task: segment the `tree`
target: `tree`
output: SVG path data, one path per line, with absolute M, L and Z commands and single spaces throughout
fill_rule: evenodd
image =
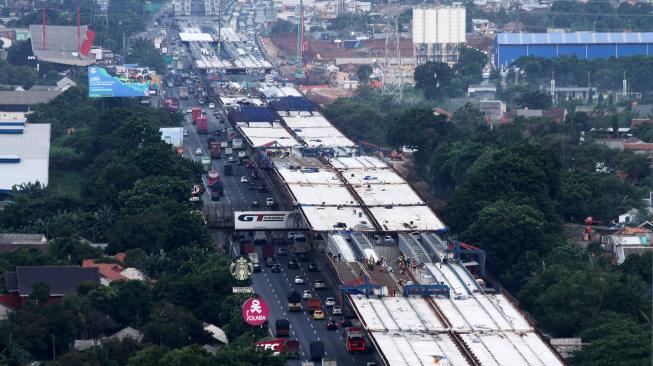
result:
M 270 32 L 271 35 L 275 35 L 283 33 L 293 32 L 296 31 L 297 27 L 296 25 L 288 21 L 281 19 L 277 19 L 272 25 Z
M 453 122 L 460 126 L 471 127 L 475 127 L 485 125 L 485 116 L 480 110 L 480 109 L 473 104 L 469 102 L 454 112 L 453 117 Z
M 453 76 L 453 72 L 447 64 L 442 62 L 429 62 L 416 67 L 414 73 L 415 87 L 424 91 L 424 95 L 426 99 L 435 100 L 441 100 L 448 95 L 448 89 L 450 86 Z
M 552 103 L 551 96 L 545 93 L 537 91 L 530 92 L 524 93 L 515 99 L 516 104 L 523 108 L 546 110 L 551 109 Z
M 159 365 L 164 366 L 186 366 L 190 365 L 205 366 L 210 366 L 215 364 L 215 359 L 203 349 L 197 345 L 193 345 L 178 349 L 171 350 L 160 359 Z
M 127 366 L 158 366 L 160 361 L 167 352 L 169 352 L 169 348 L 161 346 L 148 346 L 141 350 L 131 357 L 129 359 Z
M 583 342 L 589 343 L 573 356 L 573 364 L 580 366 L 606 366 L 613 365 L 634 366 L 651 364 L 651 336 L 650 325 L 637 323 L 631 319 L 616 313 L 602 313 L 581 335 Z M 619 350 L 619 352 L 606 352 L 606 350 Z
M 50 289 L 47 283 L 39 282 L 33 284 L 32 288 L 32 292 L 29 296 L 29 301 L 34 304 L 42 306 L 46 304 L 50 296 Z
M 152 42 L 142 38 L 139 38 L 132 41 L 129 53 L 127 54 L 126 61 L 130 63 L 137 63 L 142 66 L 150 67 L 160 73 L 164 73 L 166 69 L 165 64 L 161 55 L 155 48 Z
M 151 313 L 151 320 L 144 328 L 144 339 L 145 341 L 162 345 L 173 348 L 177 348 L 196 343 L 202 343 L 206 337 L 201 323 L 188 311 L 175 306 L 167 301 L 160 301 L 154 307 Z
M 357 70 L 356 74 L 359 81 L 364 84 L 368 82 L 369 78 L 373 71 L 371 66 L 369 65 L 360 65 L 357 69 Z
M 459 54 L 459 58 L 454 68 L 464 82 L 466 87 L 471 84 L 480 82 L 482 78 L 482 71 L 488 61 L 488 56 L 483 52 L 474 48 L 468 47 L 462 47 Z

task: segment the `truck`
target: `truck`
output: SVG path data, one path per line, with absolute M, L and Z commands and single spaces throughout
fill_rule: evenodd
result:
M 262 248 L 263 258 L 270 258 L 274 257 L 274 248 L 272 243 L 271 242 L 267 242 L 265 243 L 264 243 Z
M 306 241 L 306 236 L 303 234 L 296 233 L 292 238 L 292 248 L 293 252 L 295 255 L 300 254 L 306 254 L 308 253 L 310 249 Z
M 365 352 L 366 348 L 365 339 L 363 332 L 361 328 L 352 326 L 353 327 L 347 327 L 345 331 L 346 347 L 348 352 Z
M 238 240 L 240 253 L 242 255 L 248 255 L 251 253 L 255 252 L 255 248 L 250 239 L 240 239 Z
M 252 263 L 254 268 L 254 272 L 260 272 L 261 270 L 260 262 L 259 260 L 258 253 L 256 252 L 248 253 L 248 255 Z
M 210 146 L 210 150 L 211 158 L 214 159 L 220 159 L 221 157 L 221 150 L 220 143 L 218 142 L 211 142 Z
M 301 303 L 301 296 L 298 292 L 294 291 L 287 296 L 288 304 L 288 311 L 301 311 L 302 308 Z
M 279 319 L 275 321 L 276 336 L 280 338 L 283 337 L 287 337 L 289 336 L 290 324 L 288 320 L 286 319 Z
M 220 176 L 217 170 L 212 169 L 210 170 L 209 170 L 207 174 L 208 178 L 208 186 L 211 187 L 220 179 Z
M 220 142 L 221 149 L 222 147 L 223 149 L 228 147 L 228 143 L 227 141 L 224 141 Z
M 208 121 L 207 116 L 203 115 L 202 115 L 197 118 L 196 124 L 197 122 L 197 133 L 200 134 L 207 134 L 208 132 Z
M 309 346 L 310 350 L 310 357 L 311 361 L 321 361 L 324 356 L 324 345 L 322 341 L 312 341 Z
M 196 106 L 191 108 L 191 116 L 193 124 L 196 124 L 197 119 L 202 115 L 202 111 L 200 107 Z
M 265 231 L 255 231 L 254 234 L 254 243 L 255 245 L 259 245 L 264 244 L 267 240 Z
M 214 201 L 219 201 L 222 196 L 223 196 L 224 192 L 224 185 L 222 181 L 217 181 L 212 185 L 210 186 L 211 200 Z
M 235 138 L 235 136 L 232 140 L 232 147 L 235 149 L 243 148 L 243 142 L 242 138 Z
M 326 356 L 322 358 L 322 366 L 337 366 L 337 359 L 331 356 Z
M 316 310 L 320 310 L 321 308 L 321 300 L 318 298 L 310 298 L 312 299 L 308 299 L 307 304 L 310 314 L 311 313 Z
M 224 151 L 225 155 L 229 156 L 233 154 L 233 152 L 232 148 L 228 147 L 224 149 Z
M 179 95 L 180 99 L 188 99 L 189 94 L 188 87 L 181 86 L 180 88 L 179 86 Z
M 201 160 L 201 164 L 204 170 L 204 171 L 208 172 L 211 168 L 211 159 L 207 157 L 202 157 Z
M 262 351 L 266 350 L 268 351 L 272 351 L 274 355 L 282 354 L 286 354 L 287 358 L 299 358 L 299 342 L 295 339 L 290 339 L 278 338 L 276 339 L 269 339 L 257 342 L 255 345 L 256 349 Z
M 228 164 L 225 164 L 224 167 L 224 175 L 227 176 L 232 176 L 233 174 L 233 169 L 232 165 Z

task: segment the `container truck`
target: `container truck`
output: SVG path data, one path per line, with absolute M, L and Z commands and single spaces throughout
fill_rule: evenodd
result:
M 290 324 L 288 320 L 286 319 L 279 319 L 275 321 L 276 336 L 279 337 L 287 337 L 289 336 Z
M 202 115 L 197 118 L 196 124 L 197 122 L 197 133 L 200 134 L 207 134 L 208 132 L 208 121 L 207 116 L 203 115 Z
M 188 99 L 189 93 L 188 87 L 182 87 L 184 86 L 180 87 L 179 88 L 179 95 L 180 99 Z
M 201 116 L 202 112 L 201 108 L 197 106 L 191 109 L 191 115 L 193 124 L 196 124 L 197 118 L 199 118 Z
M 302 308 L 301 303 L 301 296 L 298 292 L 294 291 L 287 296 L 288 304 L 288 311 L 301 311 Z
M 214 159 L 220 159 L 221 157 L 221 150 L 220 143 L 218 142 L 211 142 L 210 150 L 211 152 L 211 158 Z
M 218 171 L 212 169 L 208 171 L 208 186 L 211 187 L 218 181 L 220 177 Z
M 263 244 L 262 250 L 263 258 L 270 258 L 274 257 L 274 248 L 272 243 L 271 242 L 267 242 Z
M 309 310 L 311 313 L 316 310 L 320 310 L 321 308 L 321 300 L 318 298 L 312 298 L 307 300 L 307 306 Z

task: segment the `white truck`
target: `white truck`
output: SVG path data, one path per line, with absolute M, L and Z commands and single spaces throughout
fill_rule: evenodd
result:
M 254 269 L 254 272 L 260 272 L 261 270 L 259 258 L 257 252 L 253 252 L 248 254 L 250 260 L 252 261 Z
M 232 146 L 234 149 L 238 149 L 243 147 L 243 142 L 242 138 L 233 138 L 232 141 Z

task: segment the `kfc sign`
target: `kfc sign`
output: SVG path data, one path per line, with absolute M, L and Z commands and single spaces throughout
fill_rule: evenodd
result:
M 258 342 L 256 344 L 256 348 L 260 350 L 267 350 L 272 351 L 274 355 L 277 355 L 284 352 L 285 339 L 271 339 L 273 340 L 269 340 Z
M 269 316 L 269 310 L 268 306 L 263 299 L 259 298 L 249 298 L 243 305 L 241 311 L 243 318 L 248 325 L 255 326 L 259 326 L 266 322 Z

